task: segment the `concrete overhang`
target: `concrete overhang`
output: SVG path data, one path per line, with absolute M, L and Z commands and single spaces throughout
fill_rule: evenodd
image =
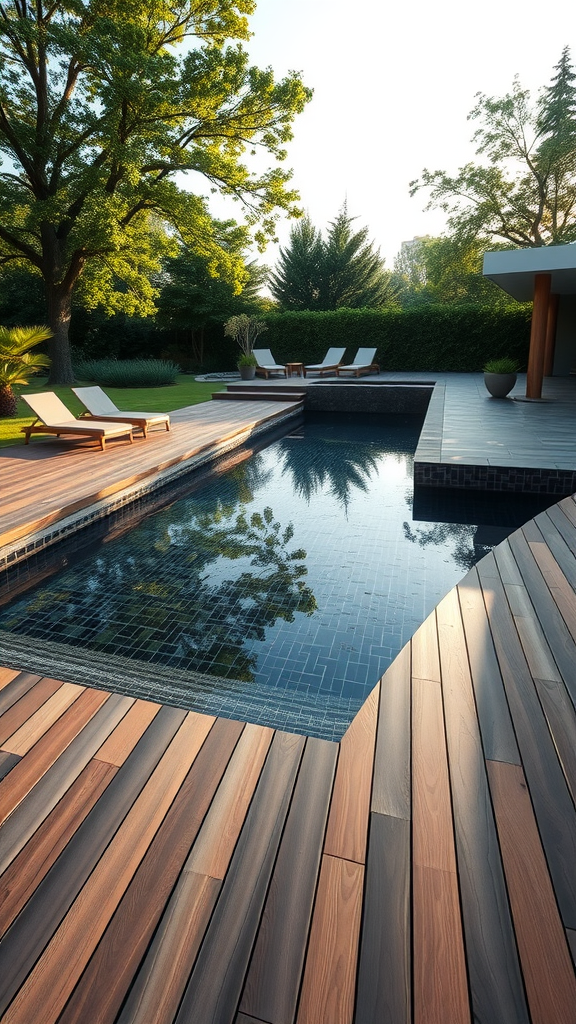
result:
M 551 294 L 568 295 L 576 294 L 576 242 L 565 245 L 500 251 L 485 253 L 483 263 L 483 275 L 494 282 L 505 291 L 516 299 L 523 302 L 532 301 L 534 292 L 534 278 L 536 274 L 551 274 Z

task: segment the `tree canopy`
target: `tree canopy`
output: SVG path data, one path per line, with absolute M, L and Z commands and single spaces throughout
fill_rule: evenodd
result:
M 497 243 L 490 244 L 487 240 L 455 234 L 436 237 L 422 236 L 404 244 L 402 249 L 395 259 L 393 280 L 398 289 L 398 302 L 404 307 L 434 302 L 448 304 L 478 303 L 494 307 L 502 307 L 516 302 L 482 274 L 483 255 L 487 248 L 505 248 Z
M 411 195 L 424 188 L 429 190 L 430 198 L 426 209 L 439 208 L 447 212 L 450 232 L 469 238 L 500 239 L 515 246 L 528 247 L 567 243 L 576 239 L 576 78 L 571 61 L 569 48 L 565 46 L 550 83 L 540 91 L 538 98 L 532 104 L 529 90 L 523 89 L 516 76 L 511 92 L 500 98 L 492 98 L 478 92 L 476 104 L 468 119 L 479 123 L 472 139 L 479 159 L 462 167 L 453 176 L 442 170 L 424 170 L 420 179 L 410 182 Z
M 344 307 L 351 308 L 377 307 L 393 302 L 395 293 L 391 283 L 391 276 L 384 266 L 384 261 L 368 237 L 368 227 L 353 231 L 353 220 L 344 204 L 334 220 L 329 224 L 325 241 L 307 216 L 291 229 L 288 247 L 280 249 L 280 256 L 275 270 L 270 276 L 270 288 L 273 295 L 285 309 L 331 310 Z
M 312 95 L 295 72 L 276 83 L 272 70 L 251 67 L 241 42 L 249 37 L 247 16 L 254 11 L 254 0 L 75 0 L 36 1 L 8 0 L 0 6 L 0 154 L 6 158 L 0 171 L 0 265 L 28 263 L 43 280 L 53 341 L 51 380 L 66 383 L 72 379 L 68 339 L 72 292 L 81 288 L 85 305 L 145 314 L 153 311 L 155 294 L 150 278 L 180 239 L 205 259 L 211 273 L 235 282 L 245 279 L 243 261 L 223 243 L 200 189 L 208 187 L 242 201 L 247 227 L 261 244 L 272 234 L 279 210 L 296 213 L 297 194 L 288 188 L 290 172 L 276 165 L 285 158 L 285 144 L 291 137 L 293 120 Z M 252 170 L 243 155 L 260 150 L 274 159 L 272 169 Z

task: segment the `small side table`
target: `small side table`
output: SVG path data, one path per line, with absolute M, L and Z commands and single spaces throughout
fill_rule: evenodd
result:
M 287 377 L 296 376 L 304 376 L 304 370 L 303 363 L 299 362 L 290 362 L 285 365 Z

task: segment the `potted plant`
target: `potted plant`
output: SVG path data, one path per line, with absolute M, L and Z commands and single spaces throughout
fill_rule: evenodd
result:
M 486 362 L 483 368 L 485 385 L 492 397 L 499 398 L 505 398 L 513 388 L 516 383 L 519 366 L 517 361 L 509 357 L 502 357 L 497 359 L 493 359 Z
M 30 353 L 29 349 L 53 336 L 49 328 L 41 326 L 29 327 L 31 328 L 16 327 L 10 328 L 0 326 L 0 418 L 15 416 L 17 411 L 17 396 L 13 390 L 13 385 L 26 384 L 37 371 L 50 365 L 49 357 L 40 353 Z
M 234 338 L 241 350 L 237 365 L 240 372 L 241 380 L 251 380 L 255 377 L 257 361 L 253 354 L 254 343 L 259 334 L 267 330 L 267 326 L 264 322 L 246 314 L 241 314 L 230 317 L 224 324 L 224 334 Z
M 249 354 L 243 353 L 239 357 L 237 363 L 240 374 L 241 380 L 253 380 L 255 377 L 257 365 L 257 361 L 255 357 L 252 353 Z

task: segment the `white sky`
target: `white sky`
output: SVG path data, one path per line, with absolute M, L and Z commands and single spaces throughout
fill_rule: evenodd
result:
M 474 125 L 466 120 L 477 91 L 499 97 L 510 89 L 514 75 L 535 94 L 542 85 L 548 84 L 564 46 L 569 45 L 576 64 L 576 4 L 571 0 L 535 4 L 535 0 L 487 0 L 475 5 L 458 0 L 417 0 L 389 3 L 378 0 L 259 0 L 257 12 L 249 21 L 254 35 L 248 46 L 254 64 L 273 67 L 277 79 L 290 70 L 302 71 L 305 84 L 314 89 L 314 97 L 294 124 L 294 136 L 285 166 L 293 168 L 293 184 L 301 194 L 301 204 L 317 227 L 324 228 L 346 199 L 357 229 L 366 225 L 390 268 L 402 241 L 417 235 L 441 233 L 445 217 L 439 212 L 423 212 L 425 193 L 409 198 L 408 183 L 424 169 L 454 171 L 473 156 L 470 140 Z M 281 244 L 286 244 L 291 223 L 284 217 L 277 230 Z M 270 245 L 261 259 L 273 266 L 278 250 Z M 239 220 L 237 205 L 231 213 Z

